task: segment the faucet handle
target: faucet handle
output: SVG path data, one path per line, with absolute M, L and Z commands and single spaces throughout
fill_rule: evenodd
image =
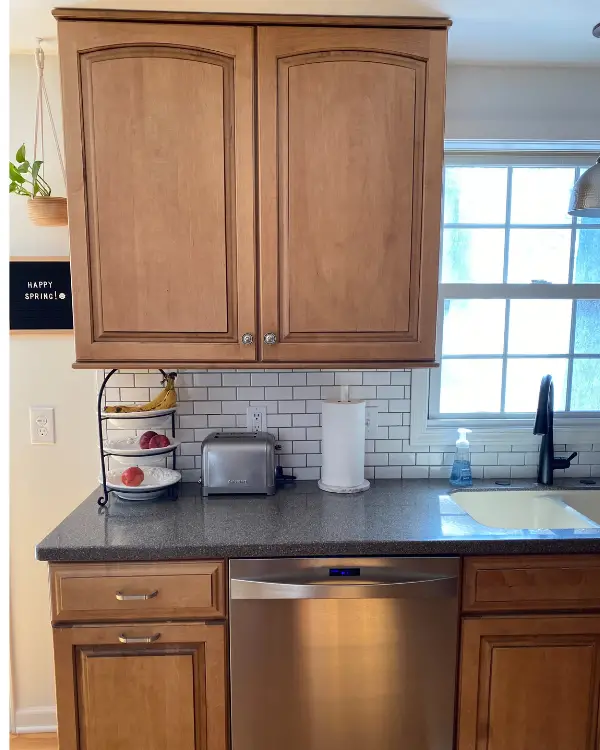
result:
M 578 454 L 577 452 L 573 452 L 569 457 L 565 458 L 554 458 L 553 465 L 553 469 L 566 469 L 570 467 L 572 461 Z

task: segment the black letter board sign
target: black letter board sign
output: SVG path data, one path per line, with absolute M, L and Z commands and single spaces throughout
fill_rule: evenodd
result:
M 10 331 L 55 330 L 71 330 L 73 325 L 70 263 L 68 258 L 40 258 L 24 259 L 10 259 Z

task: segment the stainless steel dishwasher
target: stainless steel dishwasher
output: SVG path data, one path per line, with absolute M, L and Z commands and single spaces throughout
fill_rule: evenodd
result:
M 458 558 L 332 558 L 232 560 L 230 564 L 230 627 L 232 750 L 424 750 L 449 750 L 453 748 L 458 616 Z

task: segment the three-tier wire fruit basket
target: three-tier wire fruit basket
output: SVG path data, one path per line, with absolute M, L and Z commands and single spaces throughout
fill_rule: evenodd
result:
M 161 408 L 161 395 L 148 404 L 139 407 L 129 406 L 106 407 L 105 402 L 105 391 L 111 377 L 120 370 L 116 368 L 109 371 L 104 378 L 98 394 L 97 412 L 101 472 L 102 495 L 97 501 L 100 506 L 106 506 L 112 492 L 123 501 L 149 501 L 159 499 L 177 500 L 182 475 L 176 468 L 178 442 L 176 438 L 176 398 L 174 392 L 175 373 L 167 373 L 161 369 L 165 394 L 164 401 L 166 408 Z M 137 466 L 136 458 L 144 458 L 141 484 L 134 486 L 125 485 L 119 473 L 128 470 L 124 467 L 107 470 L 107 460 L 110 456 L 123 458 L 131 468 Z M 152 448 L 141 448 L 137 426 L 143 420 L 148 424 L 157 424 L 171 434 L 170 438 L 157 441 L 158 445 Z M 108 422 L 113 429 L 136 430 L 136 436 L 120 440 L 108 440 Z M 148 458 L 152 461 L 164 459 L 166 466 L 148 465 Z M 158 438 L 160 433 L 154 433 Z

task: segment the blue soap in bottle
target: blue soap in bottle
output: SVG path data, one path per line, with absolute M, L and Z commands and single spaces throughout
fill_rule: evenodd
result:
M 450 477 L 450 484 L 459 487 L 468 487 L 472 486 L 472 476 L 469 443 L 465 435 L 472 431 L 466 428 L 458 428 L 459 438 L 456 442 L 456 451 Z

